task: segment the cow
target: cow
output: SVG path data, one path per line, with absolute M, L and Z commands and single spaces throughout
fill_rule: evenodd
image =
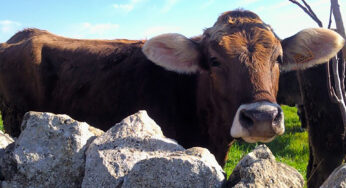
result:
M 190 38 L 174 33 L 163 34 L 147 40 L 83 40 L 61 37 L 42 30 L 28 29 L 19 32 L 0 46 L 0 94 L 1 102 L 0 109 L 3 115 L 5 131 L 16 137 L 20 132 L 20 123 L 25 112 L 31 110 L 67 114 L 80 121 L 84 121 L 105 131 L 125 117 L 144 108 L 148 113 L 161 127 L 165 135 L 176 140 L 185 147 L 200 146 L 208 148 L 215 156 L 218 162 L 223 166 L 229 143 L 237 137 L 249 142 L 269 142 L 277 136 L 284 133 L 284 116 L 282 110 L 276 101 L 280 71 L 286 71 L 306 69 L 325 62 L 334 55 L 344 44 L 344 39 L 335 32 L 327 29 L 305 29 L 286 39 L 280 40 L 274 33 L 270 26 L 264 23 L 255 13 L 244 10 L 236 10 L 222 13 L 212 27 L 205 29 L 202 35 Z

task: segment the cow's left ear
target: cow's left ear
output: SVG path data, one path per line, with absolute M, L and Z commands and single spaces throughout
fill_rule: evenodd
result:
M 327 62 L 344 46 L 345 40 L 337 33 L 329 29 L 317 28 L 306 29 L 299 32 L 295 35 L 286 39 L 281 42 L 283 50 L 283 63 L 280 67 L 281 71 L 302 70 L 309 68 L 313 66 Z
M 173 33 L 163 34 L 150 39 L 150 40 L 146 41 L 142 48 L 143 52 L 147 58 L 156 64 L 170 71 L 182 73 L 196 73 L 199 69 L 199 52 L 195 43 L 186 37 L 182 35 Z

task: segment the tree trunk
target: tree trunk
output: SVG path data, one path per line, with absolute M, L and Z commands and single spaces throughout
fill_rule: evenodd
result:
M 342 119 L 338 104 L 331 102 L 329 96 L 328 91 L 326 88 L 327 80 L 325 72 L 326 71 L 326 67 L 322 65 L 302 72 L 300 76 L 301 78 L 300 82 L 302 90 L 304 110 L 306 114 L 308 130 L 309 134 L 310 156 L 309 162 L 307 170 L 308 187 L 311 188 L 319 187 L 328 177 L 334 169 L 341 165 L 344 157 L 343 146 L 343 133 L 344 131 Z
M 331 0 L 331 4 L 333 11 L 333 13 L 335 21 L 337 32 L 346 39 L 345 32 L 345 30 L 341 14 L 340 9 L 340 7 L 338 3 L 338 0 Z M 346 46 L 344 46 L 342 52 L 343 50 L 343 54 L 345 54 L 346 54 Z M 346 61 L 346 56 L 344 55 L 343 59 Z

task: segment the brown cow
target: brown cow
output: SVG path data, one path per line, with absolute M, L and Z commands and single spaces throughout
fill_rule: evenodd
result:
M 238 10 L 223 13 L 211 28 L 206 29 L 200 37 L 190 39 L 180 34 L 164 34 L 145 41 L 113 40 L 109 41 L 93 40 L 78 40 L 61 37 L 36 29 L 28 29 L 18 33 L 0 47 L 0 85 L 1 107 L 6 131 L 16 136 L 20 133 L 19 128 L 23 113 L 30 110 L 68 114 L 78 120 L 85 121 L 94 126 L 106 130 L 126 116 L 145 108 L 151 117 L 161 126 L 166 136 L 175 139 L 185 147 L 198 146 L 206 147 L 215 154 L 219 163 L 223 164 L 228 145 L 233 138 L 241 138 L 248 142 L 267 142 L 284 133 L 283 113 L 276 101 L 280 68 L 285 71 L 307 68 L 324 62 L 335 54 L 344 44 L 344 39 L 334 32 L 324 29 L 306 29 L 287 39 L 280 41 L 269 27 L 253 12 Z

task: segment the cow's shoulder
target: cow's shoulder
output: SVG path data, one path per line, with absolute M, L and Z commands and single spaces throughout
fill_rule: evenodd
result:
M 32 39 L 34 37 L 36 37 L 44 35 L 48 35 L 51 34 L 47 31 L 34 28 L 29 28 L 18 32 L 13 36 L 5 43 L 9 44 L 13 44 L 18 43 Z

